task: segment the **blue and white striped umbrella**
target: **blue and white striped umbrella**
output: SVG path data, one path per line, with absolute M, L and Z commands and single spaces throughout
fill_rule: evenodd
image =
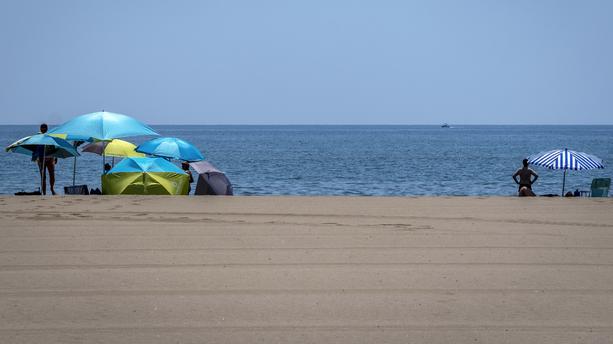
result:
M 531 164 L 557 170 L 564 170 L 564 175 L 562 191 L 562 195 L 564 195 L 566 170 L 580 170 L 603 169 L 604 167 L 603 160 L 593 155 L 581 152 L 577 152 L 566 148 L 542 152 L 528 157 L 528 162 Z
M 604 165 L 602 159 L 586 153 L 565 149 L 554 150 L 543 152 L 533 155 L 528 158 L 530 164 L 541 166 L 551 169 L 578 170 L 604 169 Z

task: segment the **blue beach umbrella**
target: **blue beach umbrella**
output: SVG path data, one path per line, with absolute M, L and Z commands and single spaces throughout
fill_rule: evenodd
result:
M 564 148 L 542 152 L 528 157 L 529 163 L 535 165 L 557 170 L 564 170 L 563 184 L 562 189 L 562 196 L 564 195 L 566 171 L 569 170 L 581 170 L 604 169 L 603 160 L 593 155 L 581 152 L 578 152 Z
M 6 147 L 6 151 L 10 152 L 23 154 L 38 157 L 42 158 L 43 162 L 46 157 L 60 158 L 75 157 L 80 155 L 76 149 L 76 148 L 67 141 L 58 137 L 45 134 L 39 134 L 31 136 L 25 137 Z M 43 178 L 43 173 L 41 173 L 41 192 L 42 194 Z
M 192 162 L 204 160 L 204 157 L 198 149 L 190 143 L 181 139 L 170 137 L 164 137 L 160 138 L 157 138 L 143 143 L 135 149 L 138 152 L 149 154 L 155 156 Z
M 74 147 L 67 141 L 61 138 L 45 134 L 38 134 L 22 138 L 5 148 L 7 152 L 21 153 L 22 154 L 31 155 L 38 150 L 42 145 L 42 154 L 46 157 L 64 158 L 69 157 L 78 156 L 80 155 Z
M 151 128 L 145 124 L 129 116 L 115 113 L 103 111 L 80 115 L 49 131 L 50 134 L 65 134 L 74 137 L 90 137 L 99 140 L 111 140 L 117 138 L 145 135 L 160 135 Z
M 88 138 L 88 142 L 97 141 L 109 141 L 117 138 L 146 135 L 160 135 L 151 128 L 145 124 L 129 116 L 110 112 L 103 111 L 80 115 L 57 127 L 50 130 L 49 134 L 67 135 L 68 138 Z M 73 185 L 74 183 L 74 178 L 76 171 L 73 174 Z M 105 158 L 103 155 L 103 166 L 105 162 Z M 76 160 L 75 162 L 75 171 L 76 169 Z

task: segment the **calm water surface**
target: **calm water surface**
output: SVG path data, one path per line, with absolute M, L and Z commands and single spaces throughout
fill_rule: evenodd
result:
M 233 183 L 236 194 L 245 195 L 513 195 L 517 190 L 511 176 L 526 156 L 537 152 L 564 147 L 593 154 L 605 160 L 605 170 L 571 172 L 567 177 L 567 189 L 588 189 L 592 178 L 613 175 L 610 164 L 613 160 L 613 126 L 457 126 L 446 130 L 436 126 L 185 126 L 153 126 L 161 135 L 179 137 L 196 145 L 212 163 L 225 172 Z M 32 191 L 40 185 L 37 168 L 27 155 L 8 153 L 0 152 L 0 194 L 10 194 L 21 190 Z M 85 152 L 77 161 L 77 184 L 87 184 L 91 187 L 100 187 L 101 157 Z M 534 187 L 536 194 L 560 193 L 563 172 L 534 167 L 540 177 Z M 5 147 L 16 140 L 37 131 L 38 125 L 25 126 L 0 126 L 0 145 Z M 59 192 L 63 186 L 72 184 L 73 159 L 58 161 L 56 188 Z M 145 141 L 147 137 L 135 137 L 127 140 L 137 143 Z

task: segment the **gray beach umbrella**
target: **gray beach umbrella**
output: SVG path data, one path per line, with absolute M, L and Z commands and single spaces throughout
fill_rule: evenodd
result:
M 198 174 L 198 178 L 195 193 L 195 195 L 233 195 L 233 188 L 231 183 L 225 174 L 209 162 L 207 161 L 191 162 L 190 165 Z

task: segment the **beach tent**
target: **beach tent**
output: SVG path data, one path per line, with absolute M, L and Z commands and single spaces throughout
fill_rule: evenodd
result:
M 189 177 L 185 172 L 173 164 L 161 158 L 135 157 L 129 157 L 124 159 L 108 172 L 102 176 L 102 193 L 108 195 L 132 194 L 135 195 L 188 195 Z
M 198 178 L 195 193 L 195 195 L 233 195 L 233 191 L 232 184 L 223 172 L 219 170 L 209 162 L 205 161 L 200 161 L 198 162 L 190 163 L 190 165 L 198 174 Z

